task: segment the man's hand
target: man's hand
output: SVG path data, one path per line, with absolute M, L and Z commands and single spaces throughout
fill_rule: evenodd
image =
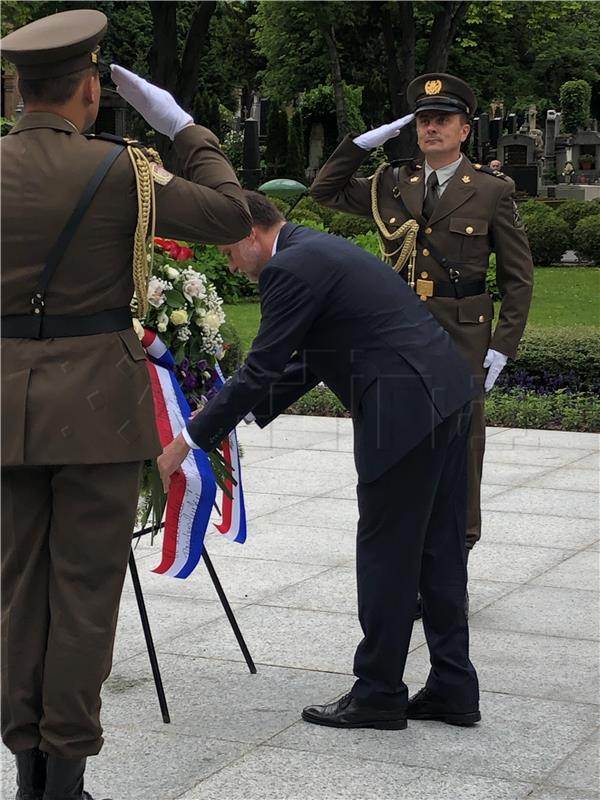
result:
M 158 468 L 165 492 L 168 493 L 170 483 L 171 475 L 178 470 L 188 454 L 190 449 L 180 433 L 170 444 L 165 447 L 162 454 L 158 457 L 157 462 Z
M 111 64 L 111 76 L 116 86 L 118 92 L 132 107 L 137 110 L 150 126 L 160 133 L 167 135 L 172 141 L 183 128 L 195 123 L 193 118 L 178 105 L 170 93 L 148 82 L 134 73 L 115 64 Z
M 399 134 L 401 129 L 414 120 L 414 114 L 411 113 L 391 123 L 383 125 L 375 129 L 366 132 L 357 137 L 353 141 L 355 144 L 363 149 L 368 150 L 378 147 Z
M 490 391 L 494 385 L 497 379 L 507 362 L 507 356 L 499 352 L 489 348 L 482 366 L 488 370 L 484 386 L 486 392 Z

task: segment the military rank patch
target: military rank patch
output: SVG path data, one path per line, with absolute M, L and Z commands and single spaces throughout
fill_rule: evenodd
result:
M 174 175 L 166 170 L 164 167 L 155 163 L 151 163 L 151 167 L 153 180 L 157 183 L 161 185 L 167 185 L 174 177 Z
M 519 228 L 524 228 L 523 222 L 520 216 L 517 203 L 513 199 L 513 219 L 514 227 Z

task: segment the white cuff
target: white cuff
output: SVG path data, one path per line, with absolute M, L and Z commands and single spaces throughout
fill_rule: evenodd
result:
M 195 449 L 201 449 L 199 445 L 194 442 L 188 431 L 186 427 L 181 430 L 181 434 L 186 442 L 190 448 Z

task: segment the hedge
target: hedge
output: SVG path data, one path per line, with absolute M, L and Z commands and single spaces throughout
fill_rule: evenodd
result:
M 528 328 L 522 340 L 516 359 L 510 360 L 498 379 L 497 386 L 507 389 L 518 388 L 545 394 L 564 389 L 574 392 L 600 392 L 600 328 L 583 328 Z
M 505 391 L 495 388 L 486 397 L 486 424 L 490 426 L 596 432 L 600 432 L 600 402 L 597 395 L 583 392 L 573 393 L 563 390 L 550 394 L 543 394 L 516 388 Z M 339 417 L 350 417 L 348 413 L 335 395 L 328 388 L 318 387 L 309 392 L 289 409 L 287 413 L 294 414 Z
M 579 257 L 590 261 L 595 264 L 600 264 L 600 206 L 598 206 L 598 213 L 579 220 L 575 228 L 573 236 L 573 246 Z

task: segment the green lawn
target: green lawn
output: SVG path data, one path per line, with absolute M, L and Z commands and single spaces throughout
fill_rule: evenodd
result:
M 598 326 L 600 322 L 600 269 L 569 267 L 564 268 L 538 268 L 535 272 L 534 298 L 530 312 L 528 324 L 534 326 L 557 327 L 588 326 Z M 227 318 L 236 328 L 242 340 L 245 353 L 257 331 L 259 322 L 259 303 L 242 303 L 224 306 Z

